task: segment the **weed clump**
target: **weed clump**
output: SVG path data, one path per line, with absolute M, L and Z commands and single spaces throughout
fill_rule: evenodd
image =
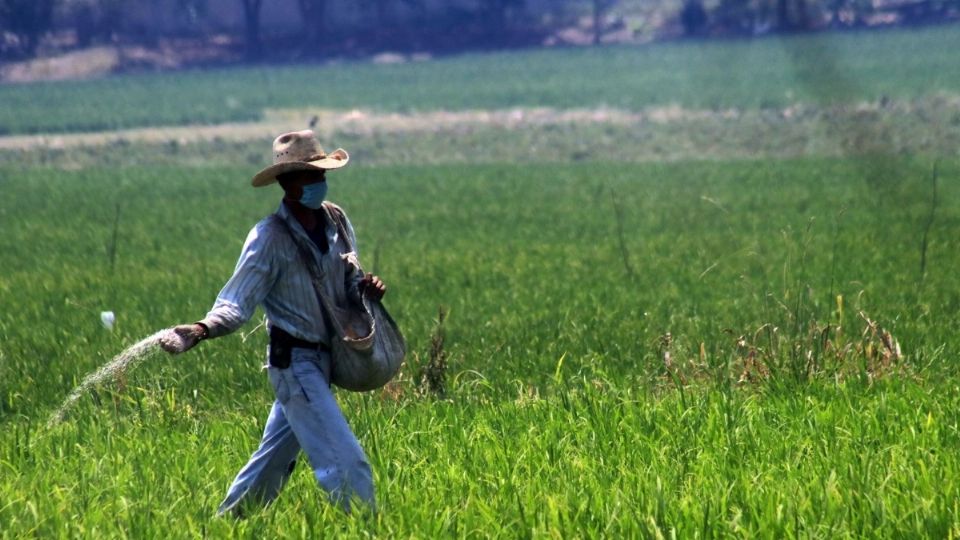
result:
M 420 367 L 417 377 L 419 392 L 423 395 L 430 395 L 443 398 L 446 392 L 447 358 L 448 353 L 445 349 L 445 330 L 444 325 L 448 312 L 443 306 L 439 306 L 436 322 L 432 336 L 426 364 Z
M 866 315 L 862 310 L 857 313 L 863 324 L 862 330 L 851 338 L 840 324 L 811 321 L 805 331 L 785 332 L 775 324 L 764 324 L 752 332 L 740 334 L 728 328 L 723 332 L 732 337 L 729 342 L 719 344 L 712 355 L 707 354 L 707 344 L 700 341 L 696 357 L 685 361 L 675 356 L 676 340 L 669 332 L 659 337 L 659 351 L 663 361 L 661 383 L 681 387 L 701 381 L 712 381 L 722 386 L 734 385 L 742 387 L 777 380 L 790 380 L 803 383 L 825 378 L 841 381 L 854 378 L 866 383 L 889 376 L 910 374 L 911 368 L 899 342 L 890 331 Z

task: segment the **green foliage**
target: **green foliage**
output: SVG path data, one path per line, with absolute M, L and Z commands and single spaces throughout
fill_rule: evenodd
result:
M 90 81 L 0 86 L 0 134 L 102 130 L 143 126 L 197 124 L 255 120 L 268 108 L 309 107 L 336 109 L 367 108 L 392 111 L 552 106 L 562 108 L 607 106 L 632 110 L 669 104 L 708 109 L 781 107 L 798 103 L 824 104 L 922 96 L 932 92 L 954 92 L 960 85 L 960 70 L 955 69 L 954 50 L 960 49 L 960 27 L 941 27 L 920 31 L 808 36 L 718 43 L 678 43 L 641 47 L 613 47 L 479 54 L 401 65 L 344 64 L 317 66 L 254 67 L 175 74 L 132 75 Z
M 929 233 L 926 275 L 920 287 L 920 238 L 929 217 L 929 161 L 892 158 L 881 164 L 849 159 L 653 164 L 496 165 L 348 168 L 331 178 L 331 197 L 345 206 L 358 230 L 362 261 L 374 266 L 390 287 L 388 304 L 417 354 L 399 382 L 381 394 L 339 396 L 373 463 L 382 511 L 372 522 L 343 518 L 325 505 L 311 476 L 301 471 L 275 506 L 240 522 L 210 518 L 229 480 L 253 449 L 270 396 L 262 373 L 263 330 L 207 342 L 183 357 L 163 358 L 82 400 L 63 425 L 47 431 L 41 425 L 82 376 L 134 341 L 160 328 L 201 317 L 231 270 L 247 229 L 274 208 L 279 192 L 246 188 L 251 168 L 125 167 L 66 171 L 42 168 L 0 171 L 0 251 L 0 355 L 0 521 L 5 535 L 76 536 L 307 536 L 319 530 L 336 530 L 347 536 L 449 536 L 529 534 L 539 536 L 825 536 L 946 536 L 957 533 L 960 463 L 956 376 L 958 305 L 959 164 L 954 159 L 940 164 L 940 203 Z M 811 325 L 834 324 L 833 344 L 857 343 L 865 324 L 858 309 L 889 331 L 903 346 L 903 355 L 884 366 L 872 365 L 866 347 L 807 368 Z M 438 305 L 449 308 L 443 326 L 446 399 L 422 398 L 412 380 L 435 344 Z M 743 379 L 751 346 L 769 374 Z M 766 324 L 776 327 L 783 345 L 777 349 L 755 338 Z M 99 310 L 118 313 L 113 334 L 99 325 Z M 116 202 L 121 205 L 119 236 L 113 241 Z
M 638 389 L 601 387 L 576 377 L 562 393 L 540 396 L 521 387 L 514 399 L 492 402 L 475 400 L 384 402 L 370 396 L 345 399 L 353 424 L 367 446 L 378 481 L 380 514 L 372 520 L 343 516 L 324 502 L 311 475 L 299 469 L 275 505 L 240 522 L 212 518 L 229 479 L 249 454 L 259 433 L 262 403 L 247 403 L 213 416 L 204 411 L 206 389 L 193 396 L 188 385 L 161 391 L 134 390 L 128 406 L 142 411 L 109 419 L 86 416 L 39 440 L 18 424 L 0 441 L 0 458 L 21 468 L 4 470 L 0 485 L 6 504 L 0 509 L 5 535 L 178 537 L 310 537 L 318 534 L 342 537 L 662 537 L 695 538 L 720 537 L 947 537 L 958 532 L 956 501 L 960 496 L 957 417 L 960 396 L 954 386 L 933 396 L 920 385 L 894 381 L 871 388 L 818 386 L 757 395 L 709 392 L 682 404 L 676 395 L 658 400 Z
M 796 109 L 799 125 L 762 110 L 728 119 L 646 125 L 503 128 L 458 133 L 338 134 L 337 141 L 353 151 L 354 165 L 331 176 L 331 198 L 345 207 L 358 231 L 361 260 L 388 283 L 387 304 L 409 340 L 411 358 L 398 380 L 379 393 L 337 395 L 372 462 L 381 512 L 375 517 L 343 516 L 327 504 L 303 466 L 274 505 L 239 522 L 211 517 L 230 480 L 254 448 L 272 395 L 261 371 L 266 335 L 254 319 L 238 334 L 209 342 L 181 357 L 161 356 L 83 398 L 60 425 L 47 429 L 45 421 L 83 376 L 148 333 L 202 317 L 231 271 L 248 228 L 276 207 L 279 191 L 247 187 L 269 141 L 113 145 L 108 151 L 47 149 L 0 157 L 0 537 L 553 537 L 960 537 L 960 389 L 957 384 L 960 311 L 960 163 L 955 156 L 955 109 L 924 96 L 905 117 L 895 103 L 881 110 Z M 827 103 L 956 88 L 956 75 L 937 54 L 912 55 L 937 37 L 943 50 L 958 34 L 950 28 L 922 33 L 668 47 L 477 56 L 402 67 L 289 68 L 186 74 L 169 81 L 140 76 L 85 83 L 74 93 L 59 85 L 2 88 L 4 124 L 17 130 L 166 123 L 229 118 L 221 103 L 268 106 L 495 107 L 536 104 L 637 107 L 675 101 L 691 106 L 764 108 L 800 100 Z M 776 58 L 786 64 L 747 82 L 735 78 L 752 60 Z M 877 51 L 892 45 L 910 61 L 887 66 Z M 107 110 L 92 94 L 131 96 Z M 936 198 L 932 192 L 933 158 L 912 152 L 940 155 Z M 113 332 L 100 326 L 99 311 L 116 312 Z M 677 59 L 693 63 L 697 71 L 663 68 Z M 903 143 L 936 134 L 938 143 Z M 259 77 L 255 90 L 236 83 Z

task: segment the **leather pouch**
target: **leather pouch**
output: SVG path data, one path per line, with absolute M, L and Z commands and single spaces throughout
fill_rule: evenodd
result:
M 268 360 L 270 366 L 279 369 L 286 369 L 290 366 L 292 349 L 289 345 L 277 342 L 276 340 L 270 342 Z

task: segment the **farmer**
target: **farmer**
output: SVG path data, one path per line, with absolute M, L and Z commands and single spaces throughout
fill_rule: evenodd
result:
M 379 277 L 362 274 L 347 246 L 356 246 L 352 227 L 338 206 L 323 203 L 327 192 L 326 172 L 346 166 L 350 157 L 342 148 L 326 155 L 310 130 L 282 134 L 273 143 L 274 164 L 253 177 L 252 186 L 259 187 L 279 182 L 284 194 L 276 216 L 261 220 L 249 233 L 232 277 L 224 286 L 206 317 L 197 323 L 176 326 L 161 345 L 168 353 L 186 352 L 202 340 L 219 337 L 237 330 L 252 316 L 257 305 L 262 305 L 268 318 L 269 342 L 267 370 L 276 396 L 259 447 L 238 474 L 219 508 L 218 516 L 230 512 L 240 517 L 244 501 L 266 504 L 274 499 L 290 476 L 301 448 L 305 451 L 316 478 L 332 502 L 349 512 L 351 499 L 360 500 L 373 510 L 375 503 L 371 470 L 368 460 L 335 401 L 330 388 L 331 366 L 330 345 L 333 335 L 317 297 L 305 259 L 291 235 L 304 235 L 323 272 L 323 286 L 340 307 L 360 303 L 362 294 L 372 301 L 381 299 L 386 289 Z

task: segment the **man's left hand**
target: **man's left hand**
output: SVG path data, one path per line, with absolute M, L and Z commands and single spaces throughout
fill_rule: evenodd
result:
M 368 272 L 361 280 L 359 283 L 359 289 L 362 294 L 371 300 L 378 301 L 382 299 L 386 292 L 386 286 L 379 277 Z

